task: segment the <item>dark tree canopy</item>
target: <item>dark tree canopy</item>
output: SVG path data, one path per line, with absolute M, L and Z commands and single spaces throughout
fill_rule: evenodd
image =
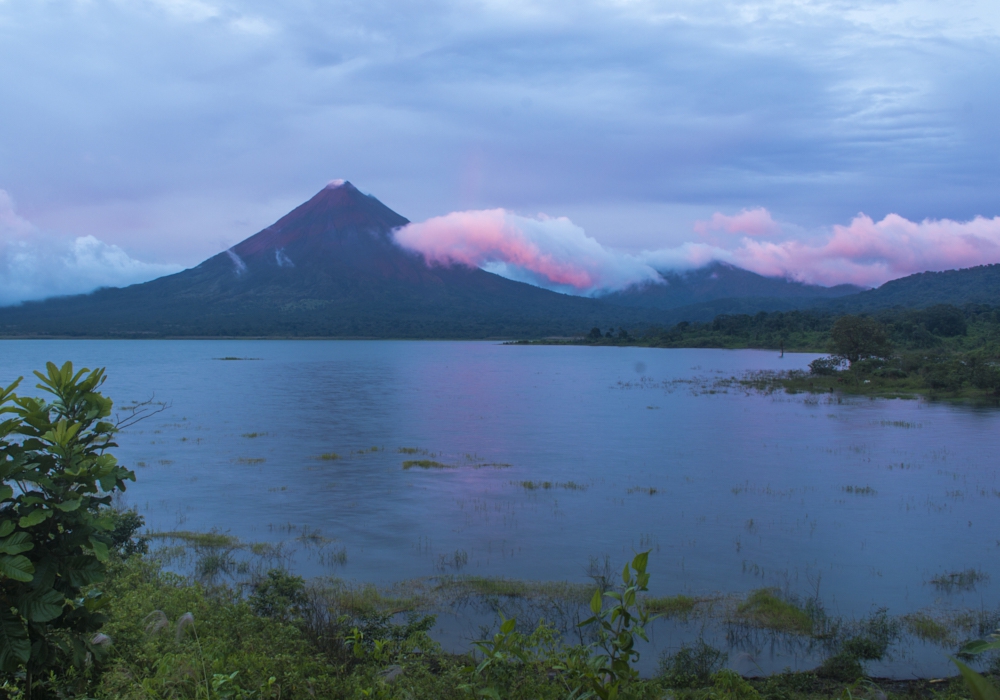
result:
M 831 345 L 834 357 L 842 358 L 852 365 L 860 360 L 871 358 L 886 358 L 892 355 L 893 347 L 884 325 L 869 317 L 847 315 L 837 319 L 830 330 Z

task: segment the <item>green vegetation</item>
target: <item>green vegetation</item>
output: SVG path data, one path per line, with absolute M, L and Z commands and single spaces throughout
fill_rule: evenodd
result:
M 632 346 L 672 348 L 752 348 L 807 352 L 830 352 L 830 356 L 811 363 L 811 372 L 754 372 L 736 382 L 743 387 L 767 392 L 779 390 L 820 393 L 837 392 L 894 397 L 911 397 L 918 394 L 938 398 L 974 399 L 995 402 L 1000 400 L 1000 307 L 972 303 L 962 307 L 940 304 L 921 309 L 896 308 L 876 311 L 864 316 L 840 315 L 820 310 L 761 313 L 754 315 L 721 315 L 706 323 L 681 322 L 670 328 L 651 328 L 609 335 L 594 334 L 570 340 L 541 340 L 533 343 Z
M 989 575 L 975 569 L 968 569 L 963 571 L 945 573 L 932 578 L 930 582 L 934 587 L 941 591 L 949 593 L 953 591 L 965 591 L 974 590 L 977 584 L 984 583 L 989 580 Z
M 454 468 L 453 466 L 432 460 L 426 459 L 419 460 L 407 460 L 402 463 L 402 469 L 407 470 L 416 467 L 424 469 L 437 469 Z
M 571 481 L 561 483 L 548 481 L 539 481 L 523 480 L 521 481 L 510 481 L 511 484 L 517 485 L 526 490 L 530 491 L 542 489 L 543 490 L 548 490 L 556 488 L 561 488 L 566 490 L 579 491 L 587 490 L 588 486 Z
M 781 597 L 778 589 L 767 588 L 754 591 L 736 609 L 734 619 L 742 624 L 750 624 L 756 627 L 775 631 L 808 636 L 812 634 L 814 621 L 809 612 L 792 600 Z
M 121 538 L 114 519 L 101 509 L 109 505 L 115 492 L 125 491 L 125 480 L 134 480 L 134 473 L 120 466 L 106 450 L 114 446 L 115 425 L 105 420 L 111 413 L 112 402 L 97 391 L 106 379 L 102 370 L 74 372 L 71 362 L 60 367 L 48 362 L 45 375 L 37 371 L 38 388 L 52 396 L 50 400 L 15 395 L 20 379 L 0 392 L 0 426 L 0 670 L 7 675 L 22 671 L 25 691 L 30 694 L 58 669 L 70 668 L 80 672 L 105 653 L 107 645 L 99 631 L 107 619 L 104 611 L 115 599 L 96 586 L 105 580 L 112 535 Z
M 643 603 L 646 609 L 650 612 L 666 618 L 675 617 L 686 617 L 693 612 L 695 608 L 701 600 L 699 599 L 680 594 L 672 596 L 646 599 Z

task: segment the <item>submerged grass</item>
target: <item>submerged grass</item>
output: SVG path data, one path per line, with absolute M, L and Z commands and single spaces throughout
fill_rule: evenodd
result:
M 434 591 L 438 593 L 446 593 L 450 596 L 466 594 L 487 597 L 501 597 L 526 599 L 541 598 L 553 598 L 583 604 L 589 600 L 594 591 L 594 585 L 555 581 L 533 581 L 500 577 L 469 576 L 443 576 L 438 579 L 438 584 Z
M 949 593 L 956 591 L 967 591 L 974 590 L 978 584 L 989 582 L 989 574 L 978 570 L 970 568 L 963 571 L 943 573 L 931 579 L 930 582 L 937 590 Z
M 564 482 L 538 481 L 524 480 L 522 481 L 509 481 L 510 484 L 519 486 L 524 489 L 529 491 L 542 489 L 547 490 L 558 488 L 575 491 L 583 491 L 588 489 L 588 485 L 580 484 L 572 481 Z
M 677 617 L 685 618 L 693 612 L 695 607 L 704 600 L 680 594 L 674 596 L 649 598 L 642 602 L 644 607 L 650 614 L 657 614 L 666 618 Z
M 916 638 L 943 646 L 954 644 L 954 637 L 951 627 L 944 621 L 935 618 L 924 612 L 918 612 L 903 616 L 901 619 L 906 629 Z
M 780 632 L 808 636 L 813 633 L 813 620 L 807 611 L 793 602 L 782 598 L 778 588 L 763 588 L 751 592 L 743 603 L 738 605 L 734 614 L 734 620 L 754 627 Z
M 402 467 L 404 470 L 408 470 L 414 467 L 418 467 L 424 469 L 437 469 L 454 468 L 454 466 L 427 459 L 422 459 L 420 460 L 407 460 L 402 463 Z
M 199 532 L 178 530 L 176 531 L 162 531 L 145 533 L 144 536 L 153 539 L 167 539 L 179 541 L 192 546 L 205 547 L 236 547 L 242 544 L 237 537 L 223 533 L 215 532 Z

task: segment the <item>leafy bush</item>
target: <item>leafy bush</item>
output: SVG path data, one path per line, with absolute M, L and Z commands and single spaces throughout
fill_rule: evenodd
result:
M 689 647 L 685 645 L 672 655 L 665 653 L 660 657 L 659 676 L 669 688 L 678 688 L 702 687 L 709 684 L 713 675 L 720 670 L 728 658 L 728 654 L 708 644 L 701 638 L 693 646 Z
M 830 357 L 823 357 L 813 360 L 809 365 L 811 374 L 819 376 L 831 376 L 836 374 L 843 366 L 844 362 L 842 358 Z
M 29 696 L 35 680 L 71 666 L 82 670 L 90 660 L 101 655 L 109 640 L 98 632 L 107 617 L 101 612 L 109 600 L 93 585 L 103 581 L 110 548 L 114 545 L 114 519 L 106 512 L 115 491 L 125 491 L 125 480 L 134 480 L 134 473 L 120 465 L 107 450 L 114 447 L 115 425 L 105 420 L 111 413 L 112 401 L 98 392 L 105 378 L 103 369 L 74 371 L 71 362 L 58 367 L 48 362 L 46 374 L 35 372 L 41 383 L 36 387 L 52 395 L 50 400 L 17 396 L 14 392 L 21 380 L 0 391 L 0 415 L 12 416 L 0 423 L 0 638 L 0 670 L 8 674 L 23 673 Z

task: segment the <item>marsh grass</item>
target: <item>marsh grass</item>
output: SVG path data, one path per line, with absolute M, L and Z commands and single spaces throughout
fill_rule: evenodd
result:
M 414 447 L 397 447 L 397 452 L 401 454 L 409 454 L 407 455 L 422 454 L 427 455 L 429 451 Z
M 588 485 L 576 483 L 572 481 L 559 483 L 560 482 L 542 481 L 533 481 L 529 480 L 517 481 L 512 481 L 508 482 L 512 485 L 519 486 L 524 489 L 530 491 L 542 489 L 543 490 L 549 490 L 559 488 L 574 491 L 584 491 L 588 489 Z
M 402 463 L 402 469 L 407 470 L 416 467 L 423 469 L 444 469 L 455 468 L 454 465 L 450 465 L 427 459 L 423 459 L 419 460 L 407 460 Z
M 895 427 L 907 429 L 912 429 L 921 428 L 923 424 L 900 420 L 881 420 L 875 423 L 883 427 Z
M 238 547 L 242 544 L 237 537 L 216 531 L 206 532 L 199 532 L 180 530 L 170 531 L 148 532 L 143 535 L 151 539 L 165 539 L 178 541 L 186 545 L 201 547 Z
M 648 613 L 659 615 L 665 618 L 680 617 L 686 619 L 704 599 L 696 598 L 681 594 L 672 596 L 648 598 L 641 603 Z
M 581 584 L 566 582 L 534 581 L 496 577 L 470 576 L 443 576 L 439 578 L 435 593 L 446 593 L 449 597 L 459 595 L 473 595 L 487 597 L 500 597 L 526 599 L 557 599 L 582 605 L 589 601 L 594 591 L 593 584 Z
M 814 627 L 813 617 L 795 601 L 782 598 L 778 588 L 763 588 L 751 592 L 744 601 L 737 606 L 733 614 L 733 620 L 750 626 L 782 633 L 806 636 L 812 635 Z
M 239 457 L 234 460 L 235 463 L 243 465 L 256 465 L 261 464 L 266 462 L 266 458 L 243 457 Z
M 937 590 L 947 593 L 951 593 L 955 591 L 970 591 L 974 590 L 978 584 L 984 584 L 990 580 L 990 574 L 971 568 L 963 571 L 953 572 L 947 572 L 934 577 L 930 580 L 930 584 L 934 586 Z
M 316 529 L 312 529 L 307 526 L 303 526 L 301 532 L 296 538 L 297 541 L 307 545 L 311 545 L 315 546 L 327 544 L 333 541 L 323 536 L 320 530 Z
M 348 557 L 346 548 L 341 546 L 337 548 L 322 548 L 318 553 L 317 557 L 321 565 L 329 567 L 346 565 Z
M 631 494 L 637 493 L 649 495 L 651 496 L 656 494 L 660 491 L 655 487 L 641 487 L 637 486 L 628 489 L 626 493 Z
M 266 432 L 249 432 L 241 434 L 241 437 L 252 439 L 259 437 L 266 436 L 269 434 Z
M 858 495 L 869 495 L 873 496 L 878 494 L 877 490 L 868 485 L 864 486 L 858 486 L 848 485 L 841 488 L 846 493 Z
M 327 461 L 332 461 L 337 460 L 341 458 L 339 454 L 332 452 L 324 453 L 319 455 L 316 459 Z
M 924 612 L 918 612 L 903 616 L 901 620 L 908 632 L 920 640 L 927 641 L 943 646 L 953 645 L 955 640 L 952 627 L 945 621 L 935 618 Z

